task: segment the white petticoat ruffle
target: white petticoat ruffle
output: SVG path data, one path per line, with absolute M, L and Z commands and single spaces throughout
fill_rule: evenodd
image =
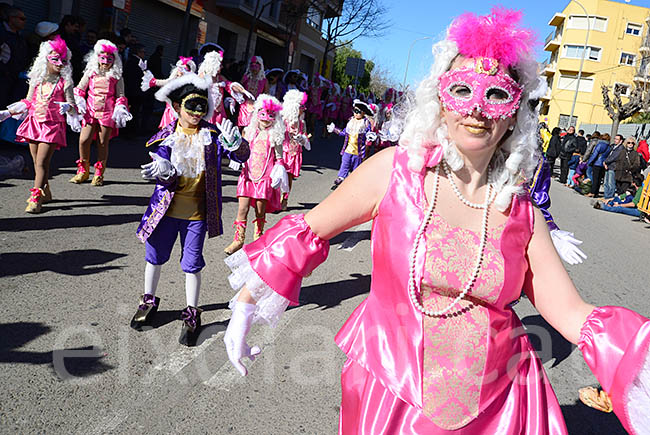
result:
M 228 279 L 231 286 L 237 293 L 231 300 L 228 308 L 233 309 L 242 287 L 245 285 L 253 298 L 256 300 L 256 309 L 253 319 L 253 323 L 266 323 L 272 327 L 275 327 L 289 304 L 289 300 L 285 298 L 277 293 L 263 281 L 251 267 L 244 250 L 240 250 L 225 259 L 226 265 L 230 268 L 232 272 Z
M 647 409 L 650 409 L 650 352 L 648 352 L 642 367 L 634 380 L 628 390 L 626 400 L 627 413 L 631 424 L 636 434 L 650 433 L 650 414 Z

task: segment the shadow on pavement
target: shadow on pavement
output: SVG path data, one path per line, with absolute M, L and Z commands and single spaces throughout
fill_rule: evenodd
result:
M 562 412 L 570 435 L 626 435 L 627 433 L 614 413 L 605 413 L 589 407 L 578 401 L 572 405 L 561 405 Z M 578 388 L 576 388 L 576 398 L 578 395 Z
M 17 252 L 0 254 L 0 277 L 15 276 L 46 271 L 50 271 L 61 274 L 78 276 L 94 274 L 109 270 L 121 269 L 121 266 L 105 266 L 105 264 L 128 255 L 94 249 L 64 251 L 57 253 L 35 252 Z
M 370 275 L 356 274 L 349 275 L 354 279 L 350 279 L 336 282 L 331 282 L 303 287 L 299 298 L 300 305 L 305 305 L 316 304 L 317 308 L 326 309 L 333 308 L 340 305 L 342 301 L 364 294 L 368 293 L 370 289 Z
M 40 336 L 50 332 L 51 328 L 41 323 L 25 322 L 16 322 L 18 323 L 0 324 L 0 363 L 19 363 L 39 365 L 46 364 L 51 364 L 56 375 L 61 379 L 65 380 L 98 374 L 109 370 L 113 367 L 100 361 L 107 355 L 100 349 L 92 346 L 69 349 L 59 349 L 52 352 L 44 352 L 22 351 L 16 350 Z
M 52 229 L 74 228 L 97 227 L 111 225 L 121 225 L 126 223 L 137 222 L 141 221 L 142 213 L 135 214 L 106 215 L 94 214 L 88 214 L 68 216 L 32 216 L 20 218 L 8 218 L 0 219 L 0 231 L 14 232 L 25 231 L 36 231 Z M 47 209 L 44 206 L 43 210 Z
M 330 246 L 342 244 L 351 237 L 354 237 L 354 240 L 358 242 L 362 240 L 371 240 L 371 230 L 362 230 L 360 231 L 345 231 L 330 240 Z
M 554 358 L 554 364 L 550 367 L 555 367 L 571 355 L 572 351 L 577 347 L 568 341 L 543 319 L 542 315 L 533 315 L 525 317 L 521 320 L 526 329 L 530 341 L 537 354 L 544 364 Z M 549 337 L 551 343 L 547 342 Z

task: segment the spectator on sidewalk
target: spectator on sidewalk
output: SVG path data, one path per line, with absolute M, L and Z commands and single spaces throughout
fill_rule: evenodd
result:
M 15 7 L 11 7 L 6 9 L 7 19 L 0 28 L 0 107 L 6 107 L 8 104 L 21 99 L 26 95 L 28 88 L 26 81 L 19 77 L 20 73 L 26 71 L 30 61 L 27 44 L 21 33 L 25 26 L 26 21 L 26 17 L 24 13 L 20 8 Z
M 647 165 L 650 160 L 650 152 L 649 147 L 647 142 L 647 138 L 639 140 L 639 143 L 637 148 L 637 152 L 639 153 L 646 164 Z
M 635 194 L 631 191 L 627 191 L 622 195 L 611 198 L 604 201 L 594 200 L 591 203 L 594 208 L 610 212 L 624 214 L 640 218 L 641 214 L 637 207 L 643 187 L 636 190 Z
M 609 142 L 610 140 L 610 135 L 606 133 L 600 136 L 600 140 L 599 142 L 593 151 L 588 162 L 588 166 L 591 166 L 593 175 L 591 192 L 586 195 L 587 196 L 597 198 L 599 195 L 600 188 L 604 177 L 605 170 L 603 166 L 604 161 L 610 153 L 611 149 Z
M 616 162 L 615 177 L 617 189 L 617 193 L 622 193 L 630 189 L 630 187 L 635 181 L 639 184 L 641 176 L 641 157 L 635 149 L 636 141 L 634 137 L 631 136 L 624 140 L 624 147 L 619 156 Z
M 71 61 L 73 72 L 73 79 L 75 83 L 79 82 L 82 76 L 84 68 L 83 60 L 83 56 L 81 48 L 81 21 L 78 17 L 70 15 L 65 15 L 59 24 L 59 28 L 62 39 L 65 41 L 72 54 Z
M 29 54 L 29 59 L 34 59 L 38 54 L 40 48 L 40 44 L 46 40 L 53 39 L 59 27 L 58 24 L 46 21 L 41 21 L 36 26 L 33 33 L 31 33 L 25 38 L 28 46 Z
M 551 172 L 551 176 L 555 175 L 554 174 L 555 162 L 560 153 L 561 144 L 561 140 L 560 136 L 561 130 L 559 127 L 555 127 L 552 131 L 548 146 L 546 152 L 546 158 L 548 162 Z
M 575 134 L 575 126 L 569 126 L 567 133 L 562 139 L 559 157 L 560 157 L 560 177 L 559 181 L 563 184 L 567 184 L 567 181 L 569 169 L 569 162 L 573 155 L 578 150 L 577 143 L 577 138 Z
M 147 62 L 147 69 L 152 73 L 154 77 L 163 77 L 162 63 L 162 59 L 164 47 L 163 45 L 157 45 L 154 51 L 148 59 Z
M 94 46 L 98 39 L 98 35 L 96 31 L 92 29 L 86 31 L 84 40 L 82 41 L 81 46 L 82 55 L 84 56 L 93 49 Z
M 143 119 L 142 108 L 144 98 L 144 94 L 141 88 L 141 84 L 143 75 L 143 71 L 140 66 L 146 56 L 143 44 L 135 44 L 130 51 L 124 70 L 124 75 L 125 93 L 130 105 L 130 111 L 133 116 L 133 120 L 127 127 L 124 132 L 128 135 L 133 135 L 141 128 Z
M 623 135 L 618 134 L 614 137 L 614 141 L 609 154 L 602 164 L 605 170 L 604 185 L 604 199 L 612 198 L 616 192 L 616 163 L 619 156 L 623 149 Z
M 590 158 L 593 151 L 600 140 L 600 131 L 595 131 L 590 137 L 587 144 L 587 147 L 581 158 L 581 162 L 588 162 Z M 593 171 L 592 167 L 588 165 L 586 171 L 586 175 L 589 179 L 593 179 Z

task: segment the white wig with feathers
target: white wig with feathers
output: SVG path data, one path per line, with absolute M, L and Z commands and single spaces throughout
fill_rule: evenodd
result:
M 274 97 L 267 94 L 260 94 L 257 98 L 254 104 L 254 110 L 249 124 L 244 131 L 244 136 L 251 141 L 255 134 L 255 132 L 259 130 L 259 125 L 258 112 L 264 107 L 265 103 L 274 105 L 275 106 L 281 106 L 281 103 Z M 269 127 L 268 132 L 271 146 L 275 148 L 279 147 L 281 148 L 285 138 L 286 129 L 281 112 L 280 110 L 277 115 L 273 124 Z
M 111 67 L 107 73 L 108 76 L 118 80 L 122 78 L 123 70 L 122 60 L 115 44 L 108 40 L 104 39 L 100 39 L 95 44 L 92 50 L 86 55 L 85 60 L 86 64 L 84 74 L 93 73 L 99 73 L 99 64 L 98 57 L 104 50 L 103 46 L 107 46 L 113 48 L 114 61 Z
M 38 53 L 28 73 L 27 74 L 29 78 L 29 84 L 33 86 L 37 85 L 43 81 L 47 74 L 47 66 L 48 62 L 47 57 L 51 52 L 55 51 L 50 44 L 49 41 L 45 41 L 40 44 Z M 72 54 L 69 48 L 67 50 L 66 58 L 68 62 L 62 69 L 60 74 L 64 79 L 67 84 L 73 85 L 72 72 L 72 67 L 70 62 Z

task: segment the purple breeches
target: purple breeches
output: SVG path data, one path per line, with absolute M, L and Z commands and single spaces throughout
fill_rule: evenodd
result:
M 205 220 L 186 220 L 173 218 L 164 216 L 151 235 L 147 240 L 145 246 L 145 258 L 147 262 L 156 265 L 161 265 L 165 263 L 169 260 L 173 246 L 179 233 L 182 247 L 180 261 L 182 270 L 187 273 L 198 273 L 205 265 L 204 257 L 202 253 L 207 227 Z
M 362 160 L 359 155 L 354 155 L 347 153 L 343 153 L 342 158 L 340 169 L 338 173 L 338 177 L 342 178 L 346 178 L 349 174 L 351 172 L 355 169 L 361 164 Z

